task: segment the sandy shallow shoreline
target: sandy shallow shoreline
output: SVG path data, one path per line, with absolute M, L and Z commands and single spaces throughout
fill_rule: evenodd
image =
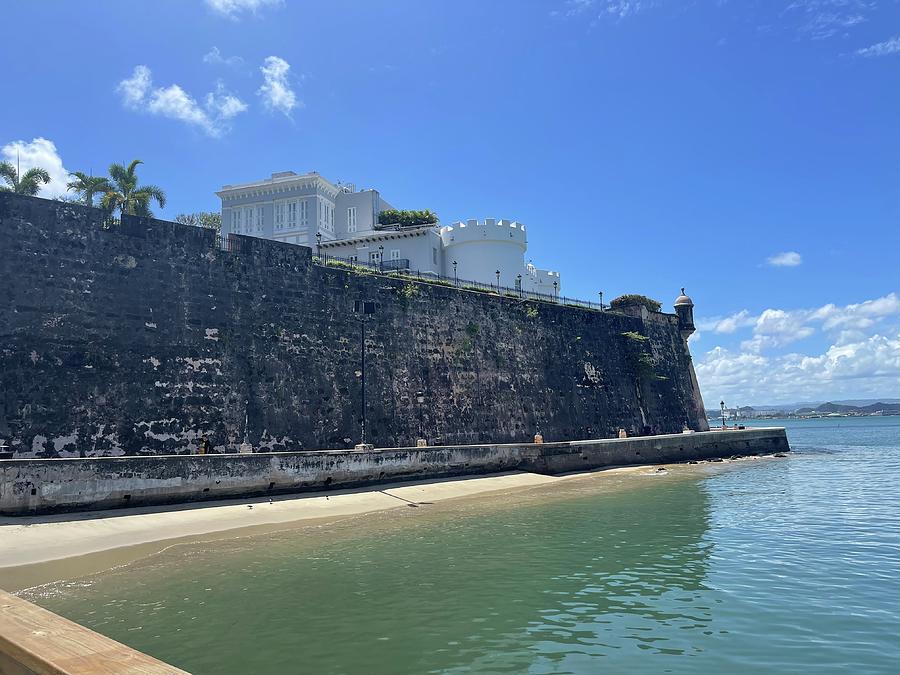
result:
M 37 585 L 81 576 L 127 563 L 159 552 L 173 545 L 264 533 L 301 525 L 394 509 L 403 509 L 418 503 L 427 504 L 506 491 L 545 486 L 586 477 L 648 471 L 648 466 L 631 466 L 568 475 L 552 476 L 523 472 L 390 484 L 373 488 L 260 498 L 179 505 L 0 519 L 0 588 L 13 592 Z
M 225 500 L 188 504 L 38 516 L 0 518 L 0 589 L 14 592 L 58 581 L 71 580 L 130 563 L 178 545 L 209 542 L 268 533 L 353 518 L 365 514 L 481 497 L 534 489 L 552 489 L 554 485 L 582 480 L 594 480 L 608 488 L 631 475 L 667 475 L 666 469 L 677 468 L 676 474 L 691 475 L 697 469 L 707 470 L 737 461 L 749 461 L 762 458 L 743 458 L 713 465 L 705 461 L 696 467 L 647 465 L 608 468 L 554 476 L 524 472 L 405 482 L 361 489 L 234 500 Z

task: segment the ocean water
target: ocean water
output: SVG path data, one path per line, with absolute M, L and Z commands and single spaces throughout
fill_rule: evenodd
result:
M 666 472 L 646 471 L 566 481 L 562 487 L 521 491 L 482 499 L 432 504 L 214 544 L 178 546 L 133 564 L 95 576 L 26 592 L 26 597 L 105 634 L 195 673 L 360 673 L 492 672 L 561 673 L 634 672 L 898 672 L 900 668 L 900 417 L 785 421 L 795 453 L 786 458 L 677 466 Z

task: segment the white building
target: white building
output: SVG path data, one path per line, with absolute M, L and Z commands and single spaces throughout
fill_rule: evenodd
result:
M 333 184 L 315 172 L 299 175 L 292 172 L 279 172 L 264 180 L 240 185 L 226 185 L 217 194 L 222 201 L 222 235 L 232 233 L 267 238 L 310 247 L 325 255 L 379 266 L 386 270 L 408 270 L 423 274 L 496 285 L 498 274 L 501 286 L 554 295 L 561 291 L 559 272 L 540 269 L 525 261 L 527 239 L 525 225 L 514 221 L 490 219 L 458 222 L 443 227 L 440 223 L 411 227 L 378 224 L 378 216 L 382 211 L 394 209 L 374 189 L 357 191 L 354 186 Z

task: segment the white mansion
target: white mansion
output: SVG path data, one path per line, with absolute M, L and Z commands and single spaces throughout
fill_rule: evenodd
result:
M 561 292 L 559 272 L 540 269 L 525 261 L 527 242 L 525 226 L 515 221 L 490 219 L 457 222 L 450 225 L 432 224 L 410 227 L 378 224 L 380 212 L 394 208 L 374 189 L 357 191 L 353 185 L 334 184 L 314 172 L 299 175 L 291 171 L 272 174 L 270 178 L 246 184 L 226 185 L 217 193 L 222 203 L 222 235 L 231 233 L 260 237 L 319 249 L 324 254 L 354 261 L 379 264 L 386 269 L 417 271 L 424 274 L 496 284 L 498 271 L 501 285 L 551 295 Z

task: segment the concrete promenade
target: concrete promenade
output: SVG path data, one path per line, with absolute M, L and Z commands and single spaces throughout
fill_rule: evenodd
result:
M 369 451 L 330 451 L 212 455 L 136 456 L 96 458 L 0 460 L 0 514 L 17 515 L 154 505 L 367 486 L 391 482 L 521 471 L 548 475 L 616 466 L 677 462 L 789 451 L 789 447 L 784 428 L 768 428 L 628 438 L 533 444 L 472 445 L 385 449 Z

